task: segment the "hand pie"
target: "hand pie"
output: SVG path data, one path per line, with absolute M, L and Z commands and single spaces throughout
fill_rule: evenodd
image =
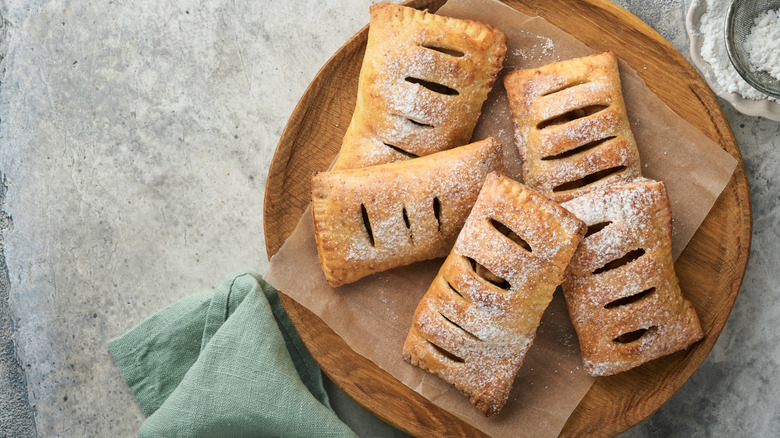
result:
M 506 177 L 492 174 L 487 179 L 474 207 L 451 252 L 415 311 L 413 324 L 403 347 L 403 357 L 412 364 L 437 375 L 463 392 L 478 409 L 488 416 L 496 416 L 506 402 L 512 383 L 534 338 L 543 313 L 551 300 L 556 287 L 563 279 L 564 270 L 586 230 L 585 225 L 562 207 L 536 192 Z
M 419 261 L 447 256 L 473 205 L 487 174 L 493 171 L 503 172 L 503 152 L 499 142 L 490 138 L 480 142 L 413 160 L 363 168 L 319 173 L 312 178 L 312 214 L 319 258 L 327 280 L 333 287 L 355 281 L 367 275 Z
M 563 287 L 568 309 L 579 339 L 586 371 L 595 376 L 606 376 L 630 369 L 650 360 L 684 349 L 703 337 L 698 317 L 690 302 L 683 297 L 676 278 L 671 252 L 672 215 L 664 183 L 642 179 L 637 181 L 596 190 L 562 205 L 586 223 L 590 229 L 570 262 Z
M 379 3 L 372 6 L 368 40 L 359 79 L 356 107 L 333 170 L 364 167 L 422 156 L 468 143 L 484 102 L 502 66 L 506 50 L 506 36 L 488 24 L 440 16 L 394 4 Z
M 523 177 L 526 184 L 558 202 L 566 201 L 597 187 L 627 181 L 641 176 L 640 158 L 626 113 L 621 88 L 617 59 L 613 53 L 609 52 L 551 64 L 540 68 L 514 71 L 508 74 L 504 80 L 516 133 L 516 143 L 523 161 Z

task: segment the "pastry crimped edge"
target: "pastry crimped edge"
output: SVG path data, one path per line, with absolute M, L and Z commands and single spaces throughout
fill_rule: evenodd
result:
M 585 231 L 585 224 L 567 211 L 542 195 L 503 175 L 491 174 L 487 179 L 478 199 L 454 247 L 415 311 L 411 328 L 404 345 L 402 355 L 408 362 L 447 381 L 466 396 L 474 406 L 488 416 L 496 416 L 506 403 L 515 377 L 535 336 L 537 328 L 558 284 L 563 280 L 563 272 Z M 491 220 L 498 222 L 511 231 L 504 235 Z M 481 269 L 488 270 L 490 275 L 476 273 Z M 530 251 L 519 242 L 526 242 Z

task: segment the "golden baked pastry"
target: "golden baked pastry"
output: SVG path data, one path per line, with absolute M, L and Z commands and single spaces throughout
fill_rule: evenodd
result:
M 319 258 L 327 280 L 333 287 L 355 281 L 367 275 L 418 261 L 447 256 L 473 205 L 487 174 L 493 171 L 503 172 L 503 155 L 501 144 L 493 137 L 476 143 L 416 159 L 365 168 L 316 173 L 312 182 L 312 214 Z
M 564 270 L 586 230 L 585 224 L 567 211 L 542 195 L 504 176 L 491 174 L 487 178 L 474 207 L 450 254 L 416 309 L 411 329 L 403 348 L 403 357 L 412 364 L 437 375 L 463 392 L 478 409 L 488 416 L 496 416 L 506 402 L 514 379 L 534 338 L 543 313 L 551 300 L 556 287 L 563 279 Z
M 640 157 L 626 113 L 616 56 L 610 52 L 554 63 L 540 68 L 514 71 L 506 76 L 504 82 L 509 100 L 511 116 L 515 126 L 517 147 L 523 160 L 523 177 L 525 183 L 558 202 L 566 201 L 597 187 L 627 181 L 641 176 Z
M 468 143 L 484 102 L 502 66 L 506 50 L 506 37 L 502 32 L 486 24 L 441 16 L 390 3 L 372 4 L 368 40 L 359 79 L 356 107 L 334 166 L 335 170 L 370 166 L 422 156 Z
M 570 316 L 578 335 L 586 370 L 593 376 L 606 376 L 630 369 L 648 361 L 683 349 L 702 338 L 703 334 L 698 317 L 691 303 L 683 297 L 675 274 L 671 250 L 672 215 L 664 183 L 644 179 L 596 190 L 561 205 L 587 223 L 589 230 L 567 268 L 563 288 Z

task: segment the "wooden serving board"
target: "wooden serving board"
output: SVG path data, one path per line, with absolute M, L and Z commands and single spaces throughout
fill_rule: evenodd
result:
M 712 348 L 726 321 L 738 293 L 748 260 L 752 226 L 750 193 L 743 161 L 729 125 L 717 101 L 702 78 L 677 50 L 637 17 L 607 0 L 526 0 L 506 2 L 527 15 L 538 15 L 599 51 L 611 50 L 635 69 L 650 88 L 670 107 L 738 160 L 738 167 L 708 216 L 675 264 L 680 285 L 699 313 L 706 336 L 692 348 L 651 362 L 633 370 L 615 376 L 598 378 L 569 418 L 561 436 L 597 436 L 617 434 L 642 421 L 669 400 L 699 366 Z M 264 210 L 264 228 L 268 255 L 274 255 L 293 230 L 310 199 L 310 181 L 313 171 L 326 169 L 337 153 L 354 109 L 359 73 L 368 33 L 367 26 L 347 42 L 324 66 L 307 89 L 290 118 L 274 155 L 267 181 Z M 482 434 L 454 416 L 440 409 L 355 352 L 318 317 L 285 295 L 280 294 L 291 319 L 312 354 L 329 377 L 346 393 L 383 420 L 411 434 L 422 436 L 478 436 Z M 444 0 L 412 0 L 408 6 L 436 11 Z

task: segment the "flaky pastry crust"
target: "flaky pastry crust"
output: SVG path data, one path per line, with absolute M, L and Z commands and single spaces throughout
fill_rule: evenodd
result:
M 493 171 L 503 172 L 503 155 L 501 144 L 493 137 L 479 142 L 412 160 L 356 169 L 316 173 L 312 182 L 312 214 L 319 258 L 327 280 L 333 287 L 355 281 L 370 274 L 428 259 L 447 256 L 474 203 L 486 176 Z
M 506 50 L 506 37 L 502 32 L 484 23 L 441 16 L 390 3 L 372 4 L 368 40 L 359 79 L 356 107 L 333 170 L 364 167 L 423 156 L 468 143 L 484 102 L 502 66 Z
M 691 303 L 683 297 L 676 277 L 671 251 L 672 218 L 669 200 L 663 183 L 645 179 L 609 187 L 591 192 L 561 205 L 587 223 L 591 233 L 582 241 L 567 270 L 563 287 L 570 316 L 578 335 L 586 370 L 593 376 L 606 376 L 630 369 L 656 358 L 684 349 L 703 337 L 699 319 Z
M 506 402 L 514 379 L 534 338 L 543 313 L 551 300 L 555 289 L 563 279 L 564 270 L 585 232 L 585 225 L 572 214 L 540 194 L 505 176 L 490 174 L 452 251 L 416 309 L 412 326 L 403 349 L 403 357 L 412 364 L 437 375 L 463 392 L 478 409 L 488 416 L 496 416 Z
M 516 144 L 523 160 L 523 177 L 525 183 L 558 202 L 563 202 L 599 187 L 631 180 L 642 175 L 639 154 L 626 112 L 621 87 L 617 58 L 613 53 L 608 52 L 550 64 L 539 68 L 513 71 L 504 78 L 515 130 Z

